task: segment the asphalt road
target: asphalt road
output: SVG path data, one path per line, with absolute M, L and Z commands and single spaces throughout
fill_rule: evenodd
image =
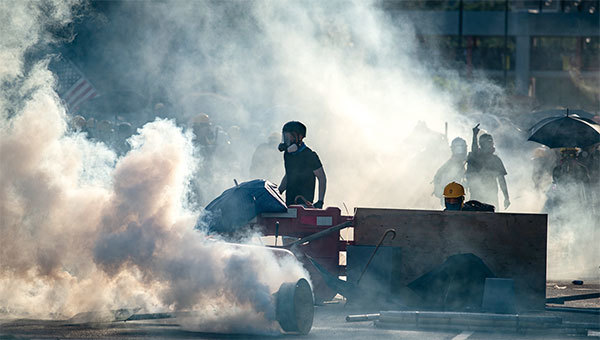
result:
M 263 339 L 265 335 L 244 335 L 214 334 L 182 330 L 176 323 L 176 318 L 167 320 L 153 320 L 83 324 L 69 324 L 62 321 L 27 320 L 8 320 L 0 321 L 0 339 L 138 339 L 142 338 L 169 339 Z M 446 340 L 503 339 L 590 339 L 589 335 L 600 335 L 600 333 L 570 334 L 561 333 L 554 329 L 532 333 L 500 332 L 460 330 L 436 330 L 408 329 L 402 330 L 377 328 L 372 321 L 349 323 L 345 322 L 345 316 L 358 312 L 347 310 L 341 305 L 316 306 L 315 320 L 311 332 L 306 336 L 284 335 L 271 338 L 314 339 L 416 339 Z M 600 315 L 572 315 L 575 313 L 562 313 L 565 318 L 572 321 L 589 322 L 600 322 Z
M 428 339 L 434 340 L 519 339 L 590 339 L 594 337 L 600 338 L 600 331 L 582 332 L 576 335 L 572 330 L 568 332 L 557 329 L 547 329 L 518 333 L 510 331 L 473 331 L 468 329 L 440 330 L 416 329 L 385 329 L 376 327 L 373 321 L 347 323 L 345 319 L 346 315 L 367 313 L 376 311 L 367 311 L 344 307 L 344 303 L 316 306 L 313 327 L 310 333 L 304 336 L 292 335 L 273 336 L 268 338 L 312 339 Z M 77 324 L 72 322 L 40 320 L 0 320 L 0 339 L 138 339 L 142 338 L 167 339 L 264 339 L 265 335 L 245 335 L 215 334 L 182 330 L 176 319 L 148 320 Z M 552 283 L 548 282 L 548 297 L 586 293 L 597 291 L 600 287 L 593 285 L 575 286 L 565 283 Z M 566 322 L 573 322 L 600 325 L 600 314 L 575 313 L 571 312 L 542 312 L 546 316 L 559 316 Z M 572 307 L 599 307 L 600 298 L 586 301 L 570 302 L 563 306 Z

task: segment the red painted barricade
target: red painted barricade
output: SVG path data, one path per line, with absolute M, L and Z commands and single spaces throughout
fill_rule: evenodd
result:
M 279 222 L 278 236 L 284 236 L 284 243 L 291 242 L 287 237 L 298 239 L 308 236 L 344 222 L 352 221 L 353 217 L 342 215 L 340 209 L 336 207 L 330 207 L 323 209 L 306 208 L 300 205 L 290 205 L 286 213 L 264 213 L 258 216 L 253 223 L 259 226 L 265 235 L 276 235 L 276 223 Z M 295 251 L 296 255 L 302 262 L 311 275 L 316 301 L 330 300 L 336 294 L 326 286 L 320 275 L 303 255 L 308 255 L 321 264 L 333 275 L 345 275 L 345 266 L 340 266 L 339 251 L 345 251 L 348 244 L 352 244 L 352 241 L 342 240 L 339 231 L 337 231 L 298 247 L 301 252 Z

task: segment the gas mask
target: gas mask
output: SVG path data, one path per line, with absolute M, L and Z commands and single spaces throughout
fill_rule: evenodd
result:
M 491 141 L 480 142 L 480 147 L 482 152 L 488 154 L 492 154 L 495 152 L 495 148 L 493 142 Z
M 480 148 L 481 151 L 486 154 L 493 154 L 495 151 L 494 143 L 492 137 L 489 135 L 482 135 L 479 140 Z
M 451 147 L 452 157 L 459 159 L 466 159 L 467 153 L 467 151 L 466 146 L 460 145 L 455 146 Z
M 446 206 L 446 210 L 453 211 L 460 211 L 462 207 L 460 203 L 456 203 L 452 204 L 450 203 L 446 203 L 445 206 Z
M 452 141 L 451 146 L 452 158 L 456 159 L 465 160 L 467 155 L 467 147 L 466 143 L 462 138 L 458 137 L 457 137 L 453 140 Z
M 297 137 L 290 134 L 283 133 L 282 136 L 282 141 L 278 146 L 278 150 L 281 152 L 287 151 L 289 153 L 293 153 L 297 151 L 298 150 Z
M 445 204 L 446 210 L 453 211 L 460 211 L 462 208 L 464 199 L 465 198 L 462 197 L 458 198 L 445 198 Z

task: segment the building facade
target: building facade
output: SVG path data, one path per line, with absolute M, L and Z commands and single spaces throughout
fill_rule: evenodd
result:
M 527 1 L 509 0 L 489 1 L 475 0 L 419 1 L 385 0 L 379 3 L 394 21 L 409 17 L 416 24 L 416 32 L 423 44 L 434 43 L 440 50 L 443 59 L 456 62 L 461 73 L 468 78 L 473 71 L 481 71 L 516 95 L 533 97 L 544 106 L 566 106 L 597 111 L 600 104 L 600 28 L 599 1 L 579 0 L 553 0 Z

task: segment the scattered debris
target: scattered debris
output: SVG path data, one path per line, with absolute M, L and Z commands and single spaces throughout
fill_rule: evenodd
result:
M 540 330 L 555 329 L 559 331 L 567 332 L 586 333 L 590 330 L 600 330 L 600 324 L 596 323 L 586 323 L 564 322 L 561 317 L 552 316 L 507 314 L 452 312 L 406 311 L 382 311 L 378 320 L 374 321 L 376 327 L 392 329 L 439 329 L 476 330 L 501 330 L 511 332 L 516 332 Z
M 547 311 L 560 312 L 569 312 L 578 313 L 591 314 L 595 314 L 600 315 L 600 308 L 588 308 L 566 307 L 558 307 L 548 306 L 544 309 Z
M 560 304 L 564 304 L 565 301 L 571 301 L 584 300 L 591 299 L 600 298 L 600 293 L 589 293 L 591 294 L 586 294 L 574 295 L 551 298 L 546 298 L 546 303 Z
M 380 313 L 375 313 L 371 314 L 367 314 L 351 315 L 346 316 L 346 321 L 349 322 L 353 322 L 370 321 L 379 320 L 379 319 L 381 315 Z

